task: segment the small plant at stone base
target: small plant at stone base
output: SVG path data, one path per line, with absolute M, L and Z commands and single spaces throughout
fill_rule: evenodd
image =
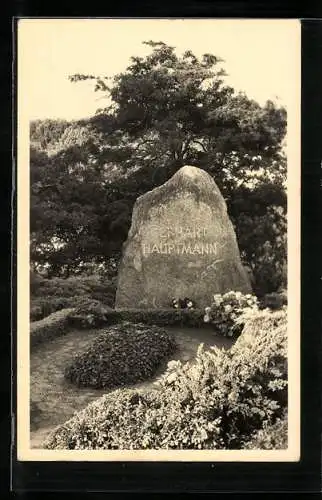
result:
M 180 299 L 172 298 L 171 303 L 172 304 L 170 304 L 172 308 L 177 309 L 193 309 L 195 308 L 195 304 L 193 300 L 187 297 L 183 298 L 185 299 L 178 298 Z
M 242 323 L 237 321 L 246 310 L 253 310 L 257 311 L 259 306 L 257 297 L 251 294 L 243 294 L 240 292 L 231 291 L 224 294 L 215 294 L 213 297 L 213 301 L 210 306 L 205 308 L 204 322 L 213 324 L 217 332 L 223 336 L 236 337 L 241 333 L 243 327 Z

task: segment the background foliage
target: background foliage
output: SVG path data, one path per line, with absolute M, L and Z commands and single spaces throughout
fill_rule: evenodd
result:
M 81 312 L 85 307 L 87 315 L 96 312 L 95 306 L 104 305 L 103 315 L 106 307 L 113 307 L 116 287 L 115 279 L 110 279 L 105 276 L 94 274 L 88 276 L 85 274 L 70 276 L 68 278 L 56 277 L 49 279 L 45 278 L 37 273 L 32 272 L 30 282 L 31 303 L 30 312 L 30 317 L 31 321 L 36 321 L 46 317 L 56 311 L 66 308 L 79 308 Z
M 32 122 L 30 129 L 31 220 L 31 262 L 34 271 L 45 273 L 49 277 L 66 277 L 81 274 L 101 273 L 111 277 L 115 276 L 123 244 L 130 226 L 133 204 L 138 196 L 168 180 L 182 165 L 189 164 L 203 168 L 214 178 L 226 200 L 229 213 L 235 227 L 243 260 L 254 273 L 256 293 L 261 294 L 278 290 L 286 286 L 286 194 L 285 189 L 286 163 L 283 149 L 286 127 L 286 110 L 269 101 L 263 106 L 225 84 L 222 60 L 211 54 L 205 54 L 199 59 L 189 50 L 180 55 L 171 47 L 162 42 L 149 42 L 150 54 L 145 57 L 132 57 L 127 70 L 111 79 L 95 75 L 72 75 L 71 81 L 93 80 L 94 90 L 109 95 L 110 105 L 89 119 L 69 122 L 64 120 L 45 120 Z

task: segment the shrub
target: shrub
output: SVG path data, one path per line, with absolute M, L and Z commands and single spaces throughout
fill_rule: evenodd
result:
M 282 291 L 278 292 L 273 292 L 269 294 L 266 294 L 261 301 L 261 307 L 264 308 L 269 308 L 273 310 L 281 309 L 282 307 L 287 305 L 287 295 L 286 291 Z
M 77 318 L 79 326 L 83 328 L 93 328 L 99 327 L 107 323 L 108 319 L 107 316 L 112 310 L 110 307 L 103 304 L 100 301 L 92 299 L 85 298 L 78 301 L 78 305 L 75 309 L 73 316 L 73 318 Z
M 258 302 L 256 297 L 250 294 L 245 295 L 240 292 L 231 291 L 221 295 L 216 293 L 213 297 L 213 301 L 210 307 L 206 308 L 205 320 L 213 325 L 217 332 L 225 336 L 238 336 L 242 330 L 242 323 L 237 323 L 237 319 L 242 315 L 243 311 L 250 309 L 257 311 L 258 306 Z
M 270 424 L 264 421 L 263 428 L 255 432 L 251 440 L 245 444 L 245 449 L 261 449 L 265 450 L 278 449 L 286 449 L 288 446 L 288 428 L 287 417 L 285 416 L 282 418 L 277 419 L 275 423 Z
M 68 328 L 68 319 L 69 315 L 74 311 L 70 308 L 58 311 L 41 320 L 34 322 L 30 324 L 30 343 L 31 347 L 32 347 L 42 342 L 65 334 Z
M 31 301 L 31 320 L 39 319 L 43 318 L 56 311 L 65 308 L 76 307 L 80 306 L 87 300 L 98 301 L 107 306 L 113 307 L 114 303 L 116 287 L 116 281 L 108 279 L 99 275 L 83 276 L 83 275 L 66 278 L 61 278 L 55 277 L 50 279 L 44 278 L 32 272 L 30 281 Z M 40 318 L 39 307 L 42 310 Z
M 237 321 L 243 326 L 243 330 L 242 334 L 235 343 L 234 348 L 235 349 L 242 344 L 246 343 L 246 345 L 251 337 L 252 339 L 268 337 L 274 334 L 274 332 L 282 330 L 282 332 L 286 332 L 287 328 L 287 309 L 285 305 L 282 309 L 275 311 L 270 311 L 269 309 L 259 310 L 245 310 Z
M 237 340 L 231 349 L 232 354 L 242 352 L 246 358 L 255 354 L 255 361 L 264 364 L 265 370 L 264 383 L 268 382 L 267 392 L 269 396 L 275 399 L 283 410 L 287 404 L 287 396 L 286 385 L 282 391 L 281 389 L 287 378 L 287 310 L 285 306 L 283 309 L 276 311 L 271 311 L 267 309 L 260 311 L 248 310 L 244 312 L 242 317 L 238 320 L 244 325 L 242 334 Z M 264 375 L 260 375 L 257 380 L 262 380 Z
M 242 334 L 233 348 L 228 351 L 215 348 L 205 352 L 201 346 L 198 351 L 196 362 L 183 364 L 179 361 L 169 362 L 167 370 L 154 389 L 149 391 L 127 389 L 114 391 L 100 398 L 53 431 L 45 443 L 45 448 L 54 449 L 162 449 L 241 449 L 254 438 L 256 432 L 267 425 L 274 424 L 282 417 L 287 400 L 286 329 L 285 317 L 276 329 L 271 327 L 275 321 L 267 321 L 262 330 L 257 332 L 255 337 Z M 257 314 L 261 316 L 275 313 L 265 311 Z
M 142 324 L 132 324 L 128 322 L 124 322 L 118 325 L 111 327 L 106 331 L 98 336 L 85 352 L 75 356 L 72 362 L 65 370 L 65 378 L 78 386 L 101 388 L 108 388 L 126 385 L 145 380 L 153 376 L 162 361 L 174 351 L 176 347 L 174 339 L 164 330 L 158 327 L 147 326 Z
M 30 403 L 30 424 L 31 430 L 34 430 L 38 428 L 41 417 L 42 412 L 37 403 L 36 402 L 31 400 Z
M 106 295 L 112 293 L 115 287 L 115 283 L 113 281 L 98 275 L 93 275 L 89 276 L 85 275 L 71 276 L 68 278 L 63 278 L 55 277 L 48 279 L 33 273 L 31 275 L 30 285 L 31 295 L 35 297 L 47 296 L 72 298 L 76 296 L 90 296 L 94 299 L 104 301 Z
M 75 304 L 75 298 L 71 298 L 50 296 L 46 296 L 41 297 L 37 297 L 31 298 L 30 318 L 31 321 L 36 321 L 47 317 L 53 313 L 60 310 L 73 307 Z
M 101 316 L 102 324 L 110 325 L 124 321 L 127 321 L 135 323 L 143 323 L 147 325 L 168 326 L 195 327 L 199 328 L 208 326 L 204 322 L 204 311 L 199 309 L 187 310 L 179 309 L 159 310 L 155 309 L 137 310 L 118 310 L 110 309 Z M 83 328 L 88 328 L 92 326 L 92 322 L 87 321 L 87 313 L 84 309 L 82 314 L 75 314 L 70 316 L 70 324 L 76 327 Z
M 44 318 L 42 307 L 38 304 L 33 303 L 30 308 L 30 320 L 31 322 L 40 320 Z

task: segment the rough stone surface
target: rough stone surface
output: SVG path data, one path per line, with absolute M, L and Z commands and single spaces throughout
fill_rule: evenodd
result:
M 242 265 L 235 233 L 227 212 L 226 204 L 217 186 L 211 176 L 205 171 L 193 166 L 184 166 L 179 170 L 164 184 L 138 198 L 134 206 L 130 231 L 123 247 L 123 256 L 119 271 L 115 308 L 169 308 L 172 297 L 180 298 L 189 297 L 194 301 L 197 307 L 206 307 L 211 301 L 212 294 L 223 293 L 231 290 L 251 293 L 251 286 L 249 278 Z

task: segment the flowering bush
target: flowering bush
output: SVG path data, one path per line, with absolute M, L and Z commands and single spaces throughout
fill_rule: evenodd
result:
M 175 309 L 194 309 L 195 307 L 194 301 L 187 297 L 183 298 L 185 299 L 178 298 L 180 299 L 173 298 L 171 302 L 171 306 Z
M 252 309 L 245 309 L 236 321 L 243 329 L 241 334 L 234 344 L 233 349 L 237 349 L 247 343 L 249 338 L 255 338 L 260 335 L 262 338 L 265 333 L 268 337 L 277 329 L 286 330 L 287 320 L 287 307 L 283 306 L 281 309 L 274 311 L 267 309 L 260 310 Z
M 213 297 L 213 302 L 211 306 L 206 308 L 205 311 L 204 321 L 213 324 L 217 332 L 225 336 L 238 336 L 241 332 L 242 328 L 242 324 L 237 322 L 237 320 L 246 309 L 251 309 L 258 310 L 258 301 L 255 295 L 247 294 L 245 295 L 240 292 L 231 291 L 221 295 L 216 293 Z
M 243 332 L 232 350 L 223 350 L 215 347 L 207 352 L 200 346 L 195 363 L 171 361 L 164 375 L 152 390 L 119 389 L 104 395 L 51 433 L 45 443 L 45 448 L 52 449 L 233 449 L 242 449 L 252 440 L 263 443 L 263 437 L 255 433 L 264 428 L 265 447 L 269 446 L 267 434 L 270 428 L 282 418 L 287 404 L 287 379 L 286 312 L 257 311 L 259 321 L 264 318 L 263 327 L 258 329 L 253 319 L 245 337 Z M 269 442 L 274 446 L 274 438 Z M 257 446 L 254 441 L 249 446 Z

